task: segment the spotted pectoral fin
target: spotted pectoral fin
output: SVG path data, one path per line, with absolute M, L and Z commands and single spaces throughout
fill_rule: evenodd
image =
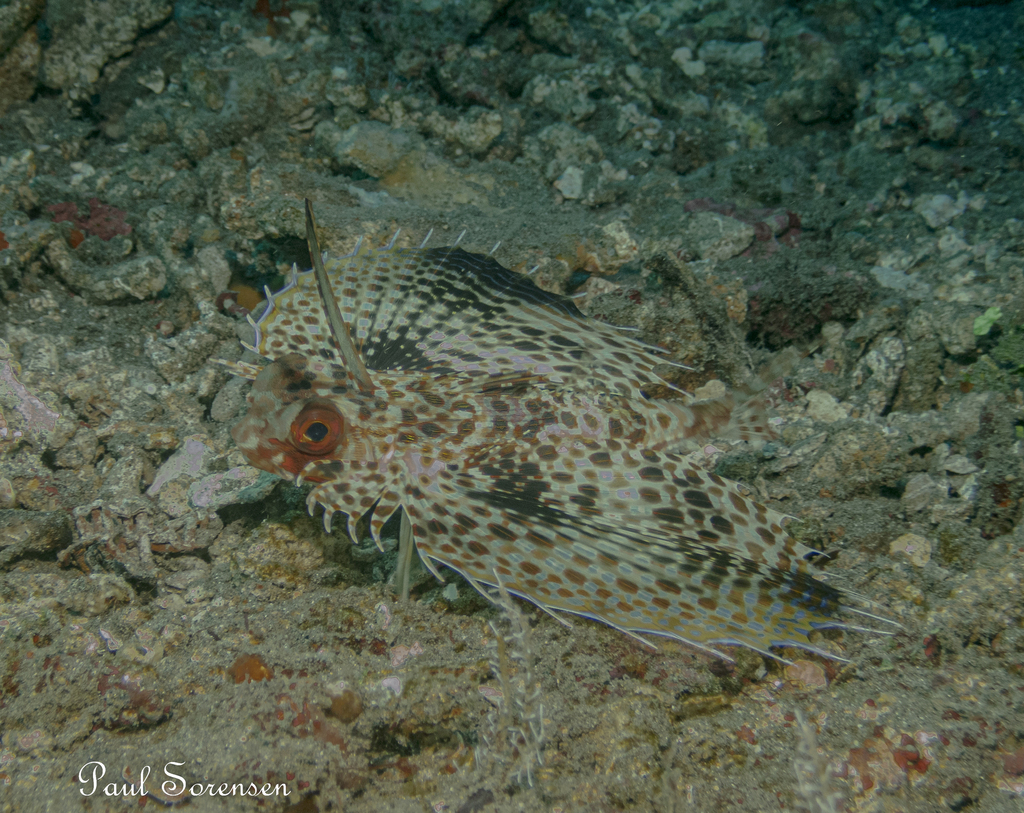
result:
M 493 585 L 498 578 L 509 591 L 544 608 L 594 618 L 627 632 L 669 636 L 705 649 L 717 644 L 740 644 L 766 653 L 772 646 L 789 645 L 815 650 L 808 636 L 818 628 L 844 625 L 836 618 L 844 599 L 842 592 L 814 578 L 800 567 L 781 569 L 692 535 L 668 534 L 654 526 L 608 519 L 596 505 L 575 503 L 550 490 L 543 476 L 490 474 L 477 470 L 453 474 L 446 487 L 415 496 L 409 509 L 415 541 L 421 554 L 456 570 L 480 584 Z
M 555 441 L 534 445 L 525 457 L 513 447 L 493 446 L 470 458 L 466 475 L 476 479 L 484 475 L 503 485 L 504 493 L 526 495 L 522 510 L 525 514 L 531 502 L 543 508 L 549 505 L 610 528 L 629 527 L 657 539 L 688 539 L 782 570 L 805 567 L 804 558 L 816 552 L 798 543 L 783 530 L 788 517 L 745 496 L 738 484 L 699 469 L 679 455 L 647 449 L 640 450 L 594 441 Z

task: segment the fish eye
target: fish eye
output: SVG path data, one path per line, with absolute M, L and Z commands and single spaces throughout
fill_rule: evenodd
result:
M 329 433 L 329 428 L 323 421 L 312 421 L 306 428 L 303 437 L 304 441 L 316 443 L 322 442 L 326 438 Z
M 306 454 L 323 455 L 332 452 L 340 442 L 344 426 L 343 418 L 336 410 L 328 406 L 316 404 L 307 406 L 301 411 L 292 424 L 292 440 L 298 449 Z

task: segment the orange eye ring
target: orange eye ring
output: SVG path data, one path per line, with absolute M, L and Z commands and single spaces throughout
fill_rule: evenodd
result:
M 334 408 L 327 406 L 314 404 L 305 407 L 291 424 L 292 440 L 296 448 L 304 453 L 312 455 L 322 455 L 330 453 L 336 448 L 342 437 L 344 422 L 340 414 Z

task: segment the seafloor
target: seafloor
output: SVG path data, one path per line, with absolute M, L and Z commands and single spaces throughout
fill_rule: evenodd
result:
M 544 2 L 540 0 L 249 0 L 227 4 L 158 0 L 2 0 L 0 29 L 0 810 L 106 811 L 184 803 L 189 810 L 348 811 L 1012 811 L 1024 807 L 1024 456 L 1024 3 L 719 0 Z M 565 628 L 530 605 L 496 610 L 460 578 L 422 582 L 406 604 L 386 584 L 395 559 L 305 516 L 303 491 L 248 470 L 229 436 L 249 386 L 209 360 L 241 358 L 246 313 L 295 261 L 306 264 L 301 199 L 313 198 L 326 247 L 347 252 L 358 237 L 416 245 L 431 228 L 438 246 L 466 230 L 463 246 L 495 255 L 548 290 L 572 294 L 592 317 L 640 327 L 640 335 L 695 371 L 667 368 L 674 384 L 693 390 L 714 378 L 733 386 L 788 347 L 804 355 L 772 389 L 780 438 L 757 451 L 721 442 L 696 455 L 702 466 L 743 483 L 792 517 L 800 540 L 826 552 L 820 571 L 872 600 L 903 628 L 893 636 L 846 630 L 821 637 L 836 660 L 787 649 L 790 665 L 735 649 L 733 664 L 667 640 L 655 651 L 594 621 Z M 159 787 L 167 763 L 191 788 Z M 213 796 L 224 784 L 274 796 Z M 493 672 L 503 644 L 506 674 Z

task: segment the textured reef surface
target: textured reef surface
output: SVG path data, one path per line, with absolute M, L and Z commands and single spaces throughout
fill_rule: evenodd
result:
M 111 0 L 68 3 L 10 0 L 0 20 L 0 811 L 105 810 L 187 802 L 190 809 L 288 811 L 679 811 L 683 810 L 1018 811 L 1024 797 L 1024 125 L 1021 3 L 704 0 L 641 2 L 247 0 L 223 3 Z M 401 521 L 324 524 L 305 509 L 315 478 L 300 487 L 258 467 L 231 434 L 246 418 L 257 357 L 243 345 L 309 339 L 311 324 L 257 337 L 247 316 L 267 327 L 265 295 L 309 267 L 303 199 L 314 201 L 320 245 L 334 258 L 394 242 L 395 251 L 454 244 L 497 263 L 592 319 L 594 347 L 613 335 L 639 359 L 639 341 L 658 349 L 631 396 L 687 408 L 728 403 L 754 381 L 766 432 L 732 432 L 727 419 L 676 455 L 705 491 L 731 481 L 785 525 L 822 595 L 854 592 L 881 620 L 811 633 L 810 648 L 775 646 L 741 618 L 750 647 L 716 645 L 728 659 L 662 636 L 645 643 L 587 617 L 567 628 L 496 577 L 487 598 L 435 556 L 444 583 L 400 555 Z M 622 415 L 600 398 L 581 408 L 609 432 Z M 543 394 L 601 373 L 581 363 Z M 565 338 L 566 311 L 532 316 Z M 325 449 L 315 414 L 298 440 Z M 493 429 L 496 395 L 478 407 Z M 582 510 L 619 511 L 608 498 Z

